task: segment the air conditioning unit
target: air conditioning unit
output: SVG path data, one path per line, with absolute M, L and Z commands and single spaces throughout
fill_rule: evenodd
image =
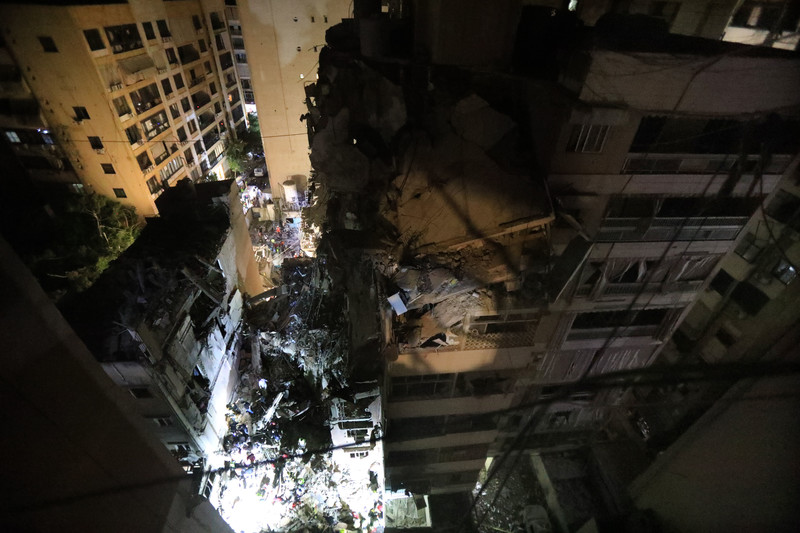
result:
M 103 148 L 98 148 L 100 149 L 95 149 L 95 152 L 100 155 L 104 155 L 105 153 L 105 149 Z
M 159 67 L 157 68 L 157 72 L 158 74 L 162 74 L 166 72 L 167 72 L 167 68 L 165 67 Z
M 144 173 L 148 173 L 154 170 L 154 165 L 151 165 L 148 167 L 143 171 Z
M 172 41 L 172 38 L 170 37 L 163 37 L 162 40 L 162 42 L 167 43 Z
M 112 91 L 121 90 L 123 87 L 124 86 L 120 83 L 110 84 L 110 90 Z
M 144 139 L 141 139 L 141 138 L 136 141 L 136 144 L 140 146 L 144 145 Z

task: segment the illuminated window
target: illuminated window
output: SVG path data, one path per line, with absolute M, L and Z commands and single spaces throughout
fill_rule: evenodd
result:
M 21 141 L 17 133 L 13 131 L 6 131 L 5 134 L 8 140 L 13 143 L 20 143 Z
M 772 272 L 775 277 L 784 284 L 787 285 L 794 281 L 797 276 L 797 272 L 795 266 L 790 263 L 785 259 L 781 259 L 776 265 Z

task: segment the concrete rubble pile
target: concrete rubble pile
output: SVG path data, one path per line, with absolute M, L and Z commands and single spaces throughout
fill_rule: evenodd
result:
M 211 498 L 235 530 L 243 531 L 376 531 L 383 519 L 382 469 L 353 463 L 346 454 L 339 458 L 331 448 L 331 414 L 333 406 L 349 399 L 347 324 L 340 310 L 342 294 L 330 291 L 330 281 L 320 260 L 293 259 L 283 263 L 281 289 L 270 291 L 271 299 L 259 302 L 251 316 L 251 365 L 245 372 L 234 403 L 230 404 L 227 417 L 229 430 L 223 441 L 223 454 L 228 468 L 220 475 Z

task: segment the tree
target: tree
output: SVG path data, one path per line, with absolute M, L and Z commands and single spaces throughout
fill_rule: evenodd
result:
M 142 228 L 134 208 L 97 194 L 68 196 L 52 203 L 54 219 L 49 231 L 49 238 L 39 251 L 26 257 L 29 266 L 52 297 L 58 299 L 68 292 L 80 292 L 91 286 L 109 264 L 134 242 Z
M 249 161 L 247 153 L 247 144 L 243 139 L 228 137 L 225 143 L 225 153 L 230 169 L 236 173 L 240 173 L 244 171 Z

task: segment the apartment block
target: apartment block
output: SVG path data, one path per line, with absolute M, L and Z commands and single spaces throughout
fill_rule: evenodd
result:
M 305 86 L 314 82 L 319 54 L 325 44 L 326 30 L 349 16 L 351 3 L 344 0 L 303 1 L 275 0 L 237 0 L 239 24 L 234 23 L 233 32 L 242 32 L 244 50 L 236 49 L 236 58 L 242 72 L 249 72 L 250 84 L 258 114 L 266 163 L 274 198 L 284 198 L 283 183 L 290 180 L 304 190 L 311 171 L 308 130 L 301 118 L 307 112 Z M 236 38 L 235 45 L 241 46 L 241 39 Z M 244 63 L 250 66 L 245 70 Z
M 613 386 L 591 386 L 607 374 L 630 374 L 671 358 L 658 358 L 685 317 L 688 336 L 697 341 L 701 304 L 718 321 L 717 307 L 702 303 L 716 297 L 705 288 L 717 284 L 724 296 L 736 291 L 741 305 L 767 305 L 794 280 L 793 259 L 772 253 L 761 269 L 763 299 L 755 297 L 742 264 L 721 283 L 721 260 L 730 252 L 753 245 L 752 257 L 765 245 L 767 226 L 756 221 L 764 201 L 776 236 L 790 255 L 795 252 L 782 232 L 783 225 L 796 222 L 797 195 L 790 183 L 797 167 L 798 139 L 798 61 L 794 55 L 766 48 L 742 49 L 736 45 L 665 33 L 648 42 L 635 38 L 635 28 L 606 34 L 601 27 L 567 33 L 558 63 L 555 49 L 534 49 L 523 24 L 538 23 L 536 10 L 523 13 L 515 44 L 514 74 L 462 73 L 473 91 L 500 107 L 514 101 L 536 157 L 532 181 L 542 180 L 555 216 L 529 228 L 521 241 L 480 231 L 483 245 L 504 250 L 504 261 L 477 285 L 491 290 L 486 302 L 456 303 L 430 270 L 424 283 L 398 284 L 402 296 L 394 310 L 418 321 L 416 336 L 400 335 L 399 354 L 387 364 L 387 487 L 421 493 L 451 492 L 472 488 L 487 456 L 496 456 L 513 447 L 547 454 L 623 438 L 644 443 L 650 436 L 629 381 Z M 722 336 L 729 345 L 738 338 L 757 351 L 741 323 Z M 482 200 L 505 195 L 504 184 L 485 175 L 501 192 L 486 193 Z M 505 153 L 498 144 L 488 148 L 496 162 Z M 413 289 L 419 289 L 438 298 L 419 300 Z M 483 118 L 480 123 L 488 129 L 497 122 Z M 475 210 L 459 211 L 475 222 Z M 446 182 L 446 175 L 437 173 L 437 183 Z
M 222 2 L 136 0 L 126 3 L 57 6 L 11 4 L 2 6 L 3 28 L 11 71 L 16 68 L 30 91 L 30 97 L 9 101 L 12 112 L 39 115 L 53 140 L 66 154 L 54 167 L 73 170 L 84 188 L 134 206 L 141 217 L 157 214 L 155 200 L 162 190 L 186 176 L 195 181 L 225 177 L 228 169 L 223 157 L 224 137 L 246 128 L 241 88 L 234 66 Z M 34 136 L 30 125 L 5 125 L 6 140 L 15 143 Z

